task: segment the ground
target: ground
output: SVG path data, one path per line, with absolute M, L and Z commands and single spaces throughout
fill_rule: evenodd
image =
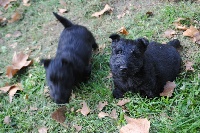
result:
M 115 104 L 119 101 L 112 97 L 111 91 L 113 86 L 112 79 L 109 75 L 110 71 L 109 66 L 110 48 L 111 40 L 108 38 L 110 34 L 115 33 L 123 26 L 126 27 L 129 33 L 126 38 L 134 39 L 138 37 L 145 37 L 151 40 L 162 42 L 166 42 L 170 40 L 163 36 L 164 32 L 168 29 L 175 29 L 173 22 L 179 18 L 188 18 L 195 21 L 194 25 L 200 28 L 200 3 L 196 2 L 186 1 L 173 2 L 164 0 L 160 1 L 149 0 L 148 2 L 144 0 L 130 0 L 126 1 L 114 0 L 96 0 L 92 1 L 82 0 L 67 0 L 67 6 L 62 6 L 58 0 L 34 0 L 29 7 L 22 6 L 21 1 L 13 2 L 13 6 L 6 10 L 0 7 L 0 10 L 4 16 L 8 18 L 17 10 L 23 12 L 23 17 L 20 21 L 8 24 L 0 29 L 0 87 L 19 82 L 23 85 L 24 90 L 16 95 L 10 104 L 7 94 L 0 94 L 0 132 L 37 132 L 39 127 L 47 127 L 49 132 L 75 132 L 73 125 L 78 125 L 82 126 L 81 132 L 85 133 L 92 132 L 119 132 L 120 127 L 126 124 L 124 114 L 134 118 L 147 118 L 151 123 L 150 132 L 154 133 L 159 132 L 173 133 L 174 132 L 200 132 L 200 95 L 199 97 L 200 89 L 200 54 L 198 44 L 193 43 L 191 39 L 183 36 L 181 31 L 176 30 L 178 34 L 174 37 L 179 39 L 183 48 L 181 53 L 183 62 L 188 60 L 194 63 L 194 71 L 186 73 L 184 65 L 180 75 L 176 80 L 177 87 L 171 98 L 164 97 L 152 99 L 143 98 L 136 94 L 128 94 L 125 96 L 131 100 L 123 109 Z M 58 12 L 58 8 L 65 8 L 69 11 L 63 15 L 75 23 L 88 27 L 94 35 L 100 47 L 105 44 L 105 49 L 94 55 L 92 60 L 93 66 L 92 75 L 88 83 L 80 85 L 80 89 L 74 90 L 75 98 L 71 99 L 69 104 L 66 104 L 67 110 L 65 123 L 68 127 L 67 128 L 58 123 L 51 118 L 52 112 L 59 108 L 44 91 L 48 88 L 46 85 L 44 68 L 37 62 L 37 58 L 47 58 L 54 57 L 56 50 L 60 33 L 64 27 L 54 18 L 52 11 Z M 29 67 L 10 79 L 5 76 L 6 66 L 10 65 L 14 51 L 21 52 L 30 53 L 30 58 L 36 61 Z M 109 113 L 114 109 L 117 109 L 118 118 L 117 120 L 106 117 L 102 119 L 98 119 L 98 113 L 97 106 L 100 101 L 107 101 L 108 105 L 102 111 Z M 107 3 L 114 8 L 112 14 L 107 13 L 99 18 L 91 17 L 92 13 L 102 10 Z M 91 111 L 87 117 L 76 111 L 81 108 L 81 101 L 86 101 Z M 11 34 L 16 31 L 21 31 L 22 35 L 18 38 L 10 37 L 6 37 L 7 34 Z M 118 20 L 117 15 L 122 14 L 126 8 L 130 12 L 122 18 Z M 7 125 L 4 122 L 5 115 L 11 117 L 11 123 Z M 153 16 L 147 17 L 146 12 L 152 12 Z M 14 49 L 11 45 L 17 41 L 17 45 Z M 71 112 L 71 107 L 75 110 Z M 38 109 L 31 109 L 33 107 Z

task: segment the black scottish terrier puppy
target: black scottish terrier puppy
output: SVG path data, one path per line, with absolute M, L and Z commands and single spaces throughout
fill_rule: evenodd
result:
M 55 58 L 53 59 L 42 59 L 41 62 L 44 66 L 46 71 L 46 75 L 47 83 L 50 88 L 50 95 L 54 100 L 57 104 L 61 104 L 69 102 L 69 100 L 72 90 L 75 86 L 76 85 L 82 81 L 86 81 L 90 75 L 91 73 L 91 68 L 90 59 L 91 61 L 92 48 L 94 49 L 98 48 L 98 46 L 95 41 L 95 39 L 92 34 L 86 27 L 79 25 L 72 24 L 70 21 L 63 17 L 55 13 L 53 13 L 58 20 L 62 23 L 65 28 L 61 33 Z
M 140 94 L 149 98 L 153 98 L 157 96 L 162 92 L 167 81 L 173 81 L 176 77 L 180 71 L 181 63 L 181 58 L 176 48 L 181 47 L 179 40 L 175 39 L 169 42 L 165 45 L 155 42 L 149 42 L 146 38 L 141 38 L 134 40 L 125 39 L 121 38 L 118 34 L 113 34 L 109 37 L 112 39 L 112 54 L 110 60 L 110 67 L 112 72 L 114 84 L 113 96 L 116 98 L 122 98 L 124 94 L 128 91 L 135 93 L 140 93 Z

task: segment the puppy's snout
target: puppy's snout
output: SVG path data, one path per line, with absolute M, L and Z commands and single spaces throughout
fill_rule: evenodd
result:
M 125 66 L 120 66 L 120 71 L 124 72 L 127 71 L 127 67 Z

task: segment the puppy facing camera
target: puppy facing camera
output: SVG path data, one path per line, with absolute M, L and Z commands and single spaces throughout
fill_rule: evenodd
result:
M 181 66 L 181 58 L 177 50 L 177 49 L 181 47 L 179 40 L 175 39 L 171 41 L 166 44 L 161 44 L 157 42 L 151 42 L 144 38 L 140 38 L 133 40 L 125 39 L 121 38 L 118 34 L 113 34 L 109 37 L 112 39 L 112 53 L 110 59 L 110 66 L 113 77 L 114 86 L 113 95 L 116 98 L 120 98 L 124 97 L 124 94 L 129 91 L 133 93 L 138 93 L 149 98 L 153 98 L 158 96 L 162 92 L 167 81 L 174 81 L 179 73 Z

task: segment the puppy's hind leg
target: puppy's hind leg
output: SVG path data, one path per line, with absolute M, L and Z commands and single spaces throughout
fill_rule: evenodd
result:
M 124 91 L 123 93 L 120 89 L 116 88 L 113 90 L 113 94 L 114 98 L 118 98 L 117 99 L 125 97 L 124 96 Z

